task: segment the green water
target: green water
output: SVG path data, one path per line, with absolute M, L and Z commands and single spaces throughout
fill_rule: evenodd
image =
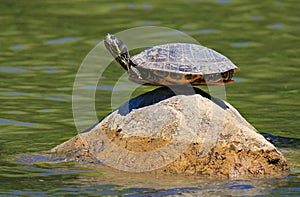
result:
M 299 143 L 281 149 L 289 161 L 292 168 L 291 174 L 287 177 L 278 179 L 209 182 L 195 179 L 191 180 L 180 177 L 166 179 L 144 178 L 103 169 L 95 171 L 86 166 L 82 167 L 72 163 L 44 164 L 24 164 L 15 161 L 16 156 L 29 153 L 46 151 L 67 140 L 77 134 L 72 114 L 72 89 L 76 74 L 82 61 L 95 45 L 103 39 L 106 33 L 114 33 L 131 28 L 149 25 L 168 27 L 182 31 L 199 41 L 202 45 L 215 49 L 231 59 L 241 70 L 235 74 L 236 82 L 226 86 L 227 101 L 237 108 L 243 116 L 261 132 L 296 139 L 300 138 L 299 126 L 300 108 L 299 102 L 300 90 L 300 56 L 300 4 L 295 0 L 274 1 L 270 0 L 212 0 L 134 1 L 70 1 L 60 0 L 32 1 L 0 0 L 0 105 L 0 195 L 23 196 L 58 195 L 126 195 L 139 196 L 144 193 L 160 196 L 171 194 L 206 192 L 215 195 L 227 194 L 238 195 L 281 195 L 285 194 L 300 195 L 299 180 Z M 98 118 L 102 118 L 111 111 L 110 103 L 111 87 L 123 71 L 119 66 L 107 70 L 106 77 L 97 93 L 96 105 Z M 135 92 L 139 94 L 154 88 L 142 87 Z

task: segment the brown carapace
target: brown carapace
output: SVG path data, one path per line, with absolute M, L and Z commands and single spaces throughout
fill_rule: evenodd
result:
M 217 52 L 204 46 L 187 43 L 172 43 L 155 46 L 149 48 L 132 57 L 129 54 L 128 49 L 124 43 L 113 35 L 108 34 L 104 41 L 106 47 L 116 60 L 129 74 L 129 79 L 137 83 L 143 84 L 163 86 L 180 85 L 190 84 L 195 86 L 200 85 L 221 85 L 227 83 L 233 82 L 232 78 L 235 70 L 239 68 L 233 64 L 228 58 Z

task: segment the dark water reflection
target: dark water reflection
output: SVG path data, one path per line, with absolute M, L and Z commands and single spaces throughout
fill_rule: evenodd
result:
M 300 134 L 299 130 L 300 108 L 299 102 L 300 90 L 299 66 L 300 26 L 299 3 L 293 0 L 279 1 L 267 0 L 263 1 L 253 0 L 238 1 L 232 0 L 221 0 L 151 1 L 145 2 L 135 1 L 115 2 L 79 1 L 71 2 L 62 0 L 46 1 L 11 1 L 1 1 L 0 12 L 0 22 L 1 26 L 0 37 L 0 100 L 1 104 L 0 117 L 0 195 L 21 196 L 62 195 L 106 195 L 141 196 L 145 195 L 156 196 L 183 194 L 190 195 L 268 195 L 299 195 L 299 144 Z M 50 163 L 36 158 L 39 162 L 34 164 L 16 163 L 15 156 L 35 152 L 40 152 L 48 150 L 77 134 L 72 115 L 72 90 L 77 71 L 82 61 L 88 53 L 108 32 L 113 33 L 133 27 L 151 25 L 165 26 L 183 31 L 194 37 L 202 44 L 218 51 L 229 57 L 241 70 L 235 76 L 237 82 L 226 86 L 227 100 L 234 106 L 261 132 L 283 137 L 274 139 L 292 139 L 278 145 L 289 161 L 292 171 L 288 177 L 277 179 L 221 181 L 214 180 L 210 181 L 187 177 L 148 177 L 122 173 L 107 169 L 91 170 L 90 166 L 81 166 L 71 163 Z M 113 63 L 97 87 L 96 102 L 98 118 L 102 118 L 111 111 L 110 98 L 112 90 L 119 91 L 130 89 L 131 85 L 125 82 L 121 85 L 115 86 L 115 82 L 124 71 Z M 152 87 L 141 87 L 135 91 L 133 96 L 152 90 Z

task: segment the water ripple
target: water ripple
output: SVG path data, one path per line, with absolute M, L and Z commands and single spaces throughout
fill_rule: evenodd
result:
M 283 29 L 283 24 L 279 23 L 275 23 L 277 24 L 273 24 L 269 26 L 271 29 Z
M 42 70 L 44 70 L 48 73 L 55 73 L 66 72 L 64 70 L 56 69 L 55 70 L 53 66 L 43 65 L 38 67 Z
M 6 66 L 0 66 L 0 71 L 7 72 L 15 73 L 19 73 L 28 72 L 28 70 L 21 68 L 12 67 Z
M 25 48 L 25 45 L 23 44 L 19 44 L 21 45 L 12 46 L 11 49 L 14 50 L 21 50 Z
M 13 95 L 25 95 L 30 93 L 22 92 L 10 91 L 8 92 L 3 92 L 4 94 Z
M 62 38 L 58 39 L 45 41 L 45 44 L 50 44 L 48 45 L 57 44 L 65 43 L 77 40 L 80 38 L 76 37 L 65 37 L 67 38 Z
M 133 9 L 137 7 L 136 4 L 126 4 L 125 7 L 128 8 Z
M 55 101 L 64 101 L 69 100 L 69 99 L 57 97 L 48 97 L 45 99 Z
M 46 113 L 54 111 L 53 109 L 45 109 L 41 110 L 39 110 L 36 112 Z
M 207 34 L 214 33 L 217 31 L 214 29 L 199 29 L 201 30 L 196 30 L 195 33 L 198 34 Z
M 183 28 L 189 29 L 193 29 L 193 25 L 191 24 L 187 24 L 183 26 L 185 27 Z
M 141 6 L 145 9 L 148 9 L 152 7 L 150 4 L 144 4 Z
M 55 73 L 66 72 L 64 70 L 52 69 L 51 70 L 47 70 L 48 73 Z
M 16 110 L 12 110 L 14 111 L 9 111 L 10 114 L 16 114 L 20 115 L 21 114 L 25 114 L 25 112 Z
M 96 86 L 89 86 L 89 85 L 81 87 L 84 89 L 89 89 L 104 90 L 123 90 L 123 89 L 131 87 L 131 85 L 125 84 L 121 85 L 115 86 L 104 85 Z
M 250 46 L 253 44 L 250 42 L 235 42 L 237 43 L 232 43 L 231 46 L 236 47 L 245 47 Z
M 43 94 L 44 95 L 39 95 L 38 98 L 40 98 L 53 101 L 66 101 L 71 100 L 71 96 L 62 94 L 56 94 L 49 96 L 51 95 L 47 95 Z
M 39 124 L 35 123 L 25 122 L 17 121 L 6 119 L 0 118 L 0 125 L 7 125 L 5 124 L 12 125 L 27 126 L 36 126 Z
M 251 15 L 250 20 L 254 21 L 258 21 L 262 20 L 262 16 L 252 16 Z
M 139 25 L 155 25 L 158 23 L 155 21 L 142 21 L 137 24 Z
M 126 3 L 128 4 L 118 5 L 111 5 L 110 8 L 111 10 L 122 9 L 120 8 L 135 9 L 140 9 L 138 8 L 144 9 L 148 9 L 152 8 L 152 5 L 148 4 L 136 5 L 138 4 L 130 3 Z
M 275 6 L 280 7 L 284 6 L 283 5 L 283 3 L 278 1 L 276 3 L 275 1 Z
M 218 0 L 215 2 L 222 4 L 228 3 L 232 3 L 232 0 Z

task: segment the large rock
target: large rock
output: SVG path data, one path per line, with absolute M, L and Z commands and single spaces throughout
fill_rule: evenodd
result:
M 122 170 L 135 172 L 154 171 L 158 173 L 170 173 L 194 175 L 211 175 L 231 177 L 268 175 L 266 176 L 279 176 L 288 170 L 287 162 L 281 153 L 261 135 L 229 104 L 219 99 L 212 97 L 199 89 L 185 88 L 170 89 L 163 87 L 142 95 L 129 101 L 113 112 L 89 130 L 52 149 L 56 153 L 67 160 L 73 160 L 103 164 Z

